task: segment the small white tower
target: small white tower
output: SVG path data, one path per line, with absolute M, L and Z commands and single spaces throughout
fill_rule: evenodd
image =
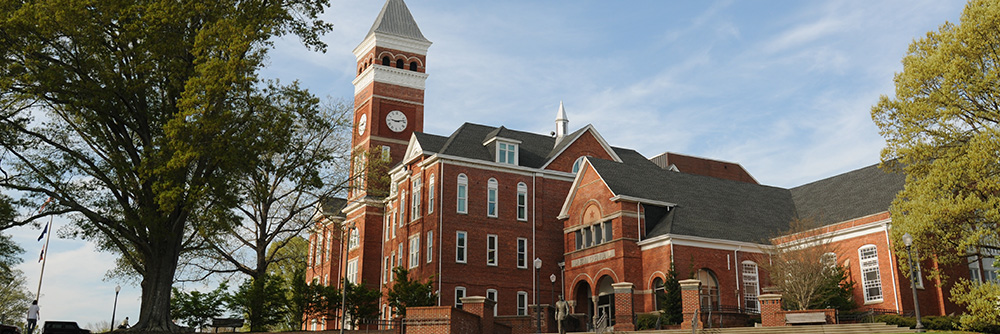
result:
M 558 145 L 561 140 L 568 134 L 568 125 L 569 121 L 562 101 L 560 101 L 560 105 L 555 122 L 556 124 L 556 144 Z

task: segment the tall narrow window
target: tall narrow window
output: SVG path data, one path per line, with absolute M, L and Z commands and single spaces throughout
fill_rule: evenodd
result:
M 517 219 L 520 221 L 527 221 L 527 188 L 526 184 L 522 182 L 517 184 Z
M 493 313 L 494 316 L 497 316 L 497 310 L 498 306 L 496 305 L 497 301 L 497 290 L 493 289 L 487 289 L 486 298 L 494 302 Z
M 462 287 L 456 287 L 455 290 L 455 307 L 461 309 L 462 309 L 463 305 L 461 298 L 464 298 L 466 295 L 466 288 Z
M 497 200 L 498 184 L 496 179 L 491 178 L 488 182 L 487 210 L 487 216 L 492 217 L 497 217 Z
M 457 212 L 463 214 L 467 214 L 468 190 L 468 180 L 465 174 L 459 174 L 457 184 Z
M 382 65 L 386 66 L 390 66 L 391 65 L 390 61 L 391 62 L 390 58 L 387 56 L 386 56 L 382 58 Z
M 879 301 L 883 299 L 879 267 L 877 249 L 875 245 L 867 245 L 859 248 L 860 264 L 862 275 L 864 297 L 866 303 L 871 302 Z
M 411 202 L 412 206 L 411 211 L 411 221 L 417 219 L 420 215 L 422 188 L 422 181 L 419 177 L 413 180 L 412 198 Z
M 420 246 L 420 238 L 419 234 L 410 237 L 409 243 L 409 268 L 416 268 L 419 264 L 419 254 L 421 249 Z
M 435 190 L 436 186 L 435 181 L 435 176 L 432 174 L 429 179 L 428 186 L 428 198 L 427 213 L 430 214 L 434 212 L 435 200 Z
M 467 233 L 464 231 L 458 231 L 456 234 L 456 263 L 466 263 L 467 255 Z
M 577 173 L 582 166 L 584 161 L 585 157 L 579 157 L 574 163 L 572 167 L 572 173 Z
M 384 268 L 382 277 L 382 281 L 383 283 L 387 283 L 391 278 L 392 274 L 391 266 L 390 257 L 386 256 L 384 259 Z
M 358 247 L 360 243 L 359 240 L 360 240 L 359 235 L 359 230 L 356 228 L 352 229 L 351 230 L 348 244 L 350 249 L 352 250 Z
M 602 224 L 602 225 L 604 229 L 604 238 L 605 242 L 613 240 L 613 236 L 612 221 L 607 221 L 603 223 Z
M 519 291 L 517 294 L 517 315 L 524 316 L 522 315 L 527 315 L 527 309 L 528 297 L 527 293 L 523 291 Z
M 357 278 L 358 270 L 357 264 L 358 266 L 358 261 L 357 259 L 353 259 L 348 262 L 346 276 L 347 274 L 347 280 L 352 283 L 356 283 L 358 282 Z
M 384 161 L 389 161 L 391 157 L 391 148 L 388 146 L 382 146 L 381 149 L 381 159 Z
M 396 62 L 396 67 L 400 69 L 403 69 L 405 64 L 403 60 L 402 59 L 398 59 Z
M 742 278 L 743 282 L 745 306 L 748 312 L 753 313 L 760 313 L 760 310 L 758 301 L 759 291 L 758 266 L 753 261 L 742 261 Z
M 399 208 L 400 213 L 398 223 L 399 221 L 399 227 L 403 227 L 406 220 L 406 207 L 407 196 L 406 198 L 407 192 L 404 190 L 400 190 L 399 201 L 400 201 Z
M 427 232 L 426 241 L 427 246 L 426 249 L 426 255 L 425 255 L 427 263 L 431 263 L 433 258 L 433 231 L 429 231 Z
M 404 243 L 400 242 L 398 244 L 398 255 L 399 253 L 398 262 L 394 265 L 398 266 L 402 266 L 404 255 L 403 248 L 403 244 Z
M 598 245 L 604 242 L 603 233 L 603 229 L 601 224 L 597 224 L 593 225 L 590 226 L 593 230 L 594 240 L 594 245 Z
M 488 234 L 487 237 L 487 265 L 493 266 L 497 266 L 497 235 Z
M 518 268 L 527 268 L 527 259 L 526 255 L 527 247 L 527 238 L 517 238 L 517 259 L 516 263 Z

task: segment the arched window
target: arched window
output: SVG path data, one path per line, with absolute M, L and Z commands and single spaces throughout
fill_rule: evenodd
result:
M 418 66 L 417 62 L 410 62 L 409 69 L 409 70 L 413 71 L 417 71 L 418 70 Z
M 667 296 L 663 278 L 658 277 L 653 280 L 652 288 L 654 292 L 655 298 L 655 305 L 659 306 L 661 305 L 665 305 L 666 298 Z
M 881 301 L 883 297 L 881 284 L 879 263 L 877 249 L 875 245 L 867 245 L 859 248 L 859 254 L 864 296 L 866 303 L 870 302 Z
M 577 173 L 582 166 L 583 163 L 586 156 L 580 156 L 574 163 L 572 169 L 572 173 Z
M 701 283 L 701 289 L 699 293 L 700 304 L 702 308 L 710 307 L 713 309 L 717 309 L 719 305 L 719 294 L 718 281 L 714 272 L 706 268 L 698 270 L 698 278 Z
M 527 187 L 525 183 L 522 182 L 517 184 L 517 219 L 520 221 L 527 221 Z
M 388 56 L 384 56 L 382 59 L 382 65 L 385 66 L 391 66 L 391 61 L 389 57 Z
M 467 213 L 468 191 L 468 180 L 465 174 L 459 174 L 457 182 L 457 213 L 465 214 Z
M 760 309 L 758 300 L 759 292 L 759 284 L 758 267 L 756 263 L 752 261 L 743 261 L 741 265 L 744 294 L 745 307 L 748 312 L 753 313 L 759 313 Z
M 398 59 L 396 62 L 396 67 L 400 69 L 403 69 L 404 67 L 404 61 L 402 59 Z
M 487 213 L 487 217 L 497 217 L 497 207 L 498 205 L 497 200 L 498 184 L 496 179 L 492 178 L 488 180 Z

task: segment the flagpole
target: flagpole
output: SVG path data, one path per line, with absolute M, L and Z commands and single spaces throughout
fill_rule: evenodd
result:
M 54 231 L 48 231 L 48 235 L 46 237 L 46 241 L 43 247 L 42 263 L 38 287 L 35 300 L 40 300 L 40 293 L 42 285 L 42 281 L 44 274 L 45 265 L 47 261 L 48 256 L 44 253 L 48 251 L 49 240 Z M 53 216 L 50 216 L 50 221 L 48 224 L 47 229 L 51 229 L 52 227 Z

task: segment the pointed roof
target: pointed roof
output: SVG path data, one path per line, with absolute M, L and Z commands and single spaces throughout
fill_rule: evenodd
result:
M 559 109 L 557 114 L 556 121 L 556 122 L 563 121 L 569 121 L 564 106 L 563 101 L 560 101 Z
M 429 42 L 422 34 L 419 28 L 403 0 L 387 0 L 385 4 L 377 17 L 368 34 L 382 33 L 389 34 L 412 39 Z

